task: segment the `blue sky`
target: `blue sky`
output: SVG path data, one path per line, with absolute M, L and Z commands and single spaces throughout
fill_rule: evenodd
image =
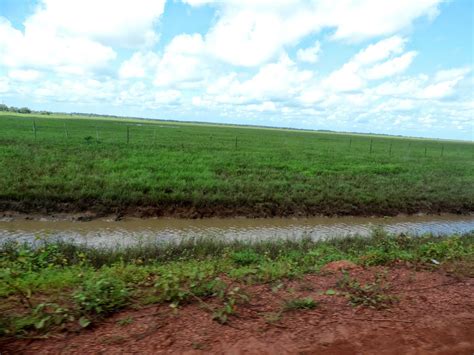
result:
M 89 112 L 157 118 L 280 126 L 288 127 L 396 134 L 474 140 L 473 55 L 474 18 L 473 0 L 385 0 L 142 0 L 0 0 L 0 100 L 9 105 L 68 112 Z

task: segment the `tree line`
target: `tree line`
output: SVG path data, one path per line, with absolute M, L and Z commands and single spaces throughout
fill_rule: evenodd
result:
M 49 111 L 34 111 L 27 107 L 23 107 L 19 108 L 14 106 L 8 106 L 4 104 L 0 104 L 0 112 L 12 112 L 26 114 L 33 113 L 37 113 L 42 114 L 49 115 L 52 113 Z

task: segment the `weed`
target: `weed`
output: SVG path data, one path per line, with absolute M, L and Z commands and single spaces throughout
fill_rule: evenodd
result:
M 85 280 L 83 285 L 73 296 L 75 302 L 79 310 L 85 314 L 89 314 L 106 315 L 122 308 L 127 305 L 130 298 L 130 292 L 122 280 L 108 277 L 99 277 Z
M 392 304 L 397 301 L 396 297 L 387 294 L 388 286 L 384 284 L 380 277 L 376 277 L 375 282 L 367 283 L 362 285 L 356 280 L 350 277 L 348 273 L 344 272 L 342 278 L 337 283 L 337 287 L 345 292 L 350 304 L 354 306 L 363 306 L 378 309 L 383 309 L 388 307 Z
M 314 299 L 310 298 L 296 298 L 294 299 L 286 300 L 284 304 L 283 309 L 284 311 L 305 310 L 313 309 L 317 307 L 319 305 L 318 304 Z
M 266 322 L 270 324 L 274 324 L 279 322 L 282 318 L 282 312 L 280 311 L 278 312 L 269 312 L 263 313 L 263 317 Z
M 231 254 L 231 258 L 233 261 L 235 263 L 242 266 L 247 266 L 249 265 L 258 263 L 261 259 L 261 255 L 257 254 L 255 251 L 251 250 L 246 250 L 242 251 L 238 251 Z
M 132 321 L 134 321 L 132 317 L 128 316 L 128 317 L 120 319 L 117 322 L 117 324 L 121 326 L 129 325 L 130 324 L 134 322 Z

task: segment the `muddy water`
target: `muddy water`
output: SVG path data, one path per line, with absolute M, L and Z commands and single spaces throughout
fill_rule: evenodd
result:
M 295 219 L 286 218 L 264 219 L 247 219 L 243 218 L 190 220 L 180 219 L 128 219 L 117 221 L 110 219 L 95 220 L 87 222 L 80 222 L 42 219 L 36 220 L 14 219 L 6 219 L 0 220 L 0 243 L 10 239 L 26 242 L 33 242 L 39 239 L 61 239 L 96 246 L 108 246 L 129 245 L 138 243 L 179 241 L 184 238 L 192 238 L 211 237 L 229 240 L 256 240 L 280 238 L 294 238 L 309 237 L 317 239 L 355 235 L 367 235 L 377 226 L 394 233 L 405 233 L 418 234 L 431 233 L 436 235 L 469 232 L 474 230 L 474 215 L 468 216 L 443 215 L 439 216 L 420 216 L 376 218 L 342 217 L 337 218 L 319 217 Z

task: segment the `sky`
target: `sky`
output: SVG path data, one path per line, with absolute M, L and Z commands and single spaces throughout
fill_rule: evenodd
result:
M 7 105 L 62 112 L 86 112 L 152 118 L 260 125 L 471 140 L 474 136 L 474 0 L 194 0 L 0 0 L 0 101 Z

